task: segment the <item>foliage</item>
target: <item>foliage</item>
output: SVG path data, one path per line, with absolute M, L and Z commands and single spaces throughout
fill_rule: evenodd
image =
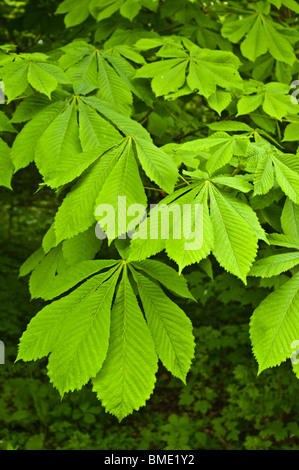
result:
M 40 15 L 42 2 L 30 13 L 31 3 L 17 2 L 12 13 L 1 3 L 5 25 L 0 53 L 0 77 L 5 85 L 6 105 L 0 110 L 0 184 L 10 190 L 18 173 L 34 163 L 40 174 L 39 192 L 46 195 L 50 188 L 55 191 L 59 205 L 41 245 L 20 267 L 20 276 L 30 275 L 29 286 L 31 297 L 49 301 L 29 323 L 20 340 L 17 360 L 30 361 L 48 356 L 47 372 L 51 382 L 63 397 L 69 391 L 79 390 L 89 382 L 107 411 L 122 419 L 145 404 L 154 389 L 158 364 L 184 383 L 191 364 L 196 358 L 192 325 L 183 308 L 192 309 L 192 296 L 185 282 L 203 274 L 215 279 L 215 292 L 206 288 L 207 278 L 203 280 L 205 296 L 220 295 L 228 301 L 232 289 L 241 307 L 251 289 L 260 303 L 248 303 L 252 310 L 249 333 L 254 356 L 259 364 L 259 373 L 289 359 L 299 338 L 298 308 L 299 190 L 298 150 L 299 108 L 291 87 L 299 69 L 295 54 L 299 39 L 297 19 L 298 5 L 294 0 L 272 0 L 253 2 L 203 2 L 199 0 L 67 0 L 43 5 L 48 12 L 46 25 L 30 27 Z M 170 238 L 142 238 L 158 213 L 165 214 L 185 205 L 190 207 L 190 226 L 187 235 L 180 215 L 171 217 Z M 129 239 L 119 203 L 119 196 L 126 196 L 125 210 L 135 203 L 147 207 L 129 222 L 139 230 Z M 265 435 L 249 436 L 244 445 L 248 449 L 271 446 L 264 436 L 286 437 L 289 429 L 270 427 Z M 203 238 L 201 247 L 187 250 L 185 246 L 198 220 L 197 206 L 203 206 Z M 164 430 L 170 446 L 174 446 L 172 428 L 188 428 L 188 418 L 171 418 Z M 100 204 L 112 205 L 116 214 L 116 231 L 109 231 L 110 218 L 101 219 L 97 209 Z M 94 226 L 107 233 L 107 241 L 95 240 Z M 234 371 L 241 381 L 248 371 L 240 365 Z M 23 24 L 19 41 L 14 40 L 15 24 Z M 225 435 L 221 419 L 215 425 L 219 436 Z M 178 435 L 179 447 L 188 446 L 188 438 Z M 198 409 L 203 413 L 209 402 L 204 398 Z M 229 431 L 237 440 L 238 433 L 233 426 Z M 40 434 L 29 447 L 43 441 Z M 298 365 L 293 363 L 293 372 L 298 376 Z M 264 289 L 273 289 L 264 299 Z M 179 226 L 180 237 L 173 234 Z

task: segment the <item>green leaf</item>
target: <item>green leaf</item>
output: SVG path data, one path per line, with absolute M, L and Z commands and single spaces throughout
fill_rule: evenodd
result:
M 67 308 L 66 313 L 62 321 L 59 325 L 59 333 L 56 329 L 57 339 L 57 343 L 49 357 L 48 368 L 48 374 L 53 384 L 59 391 L 61 395 L 68 391 L 79 389 L 98 373 L 102 366 L 107 354 L 110 332 L 110 321 L 111 305 L 117 280 L 120 272 L 116 271 L 105 283 L 101 283 L 102 275 L 95 276 L 83 284 L 84 290 L 80 292 L 80 297 L 78 300 L 78 292 L 74 299 L 73 307 Z M 77 291 L 82 288 L 80 286 Z
M 299 139 L 299 122 L 295 122 L 297 123 L 291 123 L 287 125 L 285 129 L 283 141 L 298 141 Z
M 229 105 L 231 101 L 232 97 L 230 93 L 222 90 L 217 89 L 215 93 L 209 96 L 207 99 L 209 105 L 212 109 L 216 110 L 219 115 L 220 116 L 223 110 L 227 108 Z
M 180 59 L 177 59 L 171 63 L 171 67 L 165 71 L 160 71 L 158 75 L 153 78 L 151 86 L 156 96 L 162 96 L 172 92 L 176 91 L 184 85 L 186 79 L 185 75 L 185 71 L 187 66 L 187 62 Z
M 82 98 L 82 101 L 98 111 L 102 115 L 113 123 L 118 130 L 122 132 L 127 136 L 139 137 L 150 142 L 152 142 L 150 135 L 142 125 L 136 121 L 125 116 L 117 111 L 118 110 L 111 105 L 109 105 L 104 101 L 99 99 L 92 96 L 93 97 L 86 97 Z
M 95 255 L 100 249 L 102 241 L 97 238 L 93 227 L 84 232 L 79 234 L 72 238 L 64 241 L 62 245 L 63 256 L 65 260 L 68 265 L 74 265 L 79 262 L 87 260 L 93 259 Z
M 19 276 L 21 277 L 25 276 L 31 272 L 41 261 L 44 257 L 45 253 L 42 247 L 38 249 L 28 257 L 26 261 L 21 265 L 19 272 Z
M 30 277 L 29 283 L 29 287 L 32 299 L 40 297 L 42 293 L 46 288 L 55 276 L 58 271 L 60 266 L 64 267 L 64 262 L 63 257 L 62 250 L 61 246 L 53 248 L 48 254 L 47 253 L 44 257 L 40 262 L 34 269 Z
M 290 236 L 290 235 L 281 234 L 273 233 L 274 234 L 269 234 L 267 238 L 268 238 L 270 245 L 283 246 L 283 247 L 299 249 L 299 238 Z
M 64 19 L 66 27 L 72 27 L 77 25 L 85 21 L 89 15 L 89 8 L 90 0 L 65 0 L 57 7 L 56 13 L 59 14 L 67 13 Z
M 81 146 L 79 138 L 79 130 L 77 120 L 77 113 L 73 102 L 71 105 L 51 122 L 37 143 L 35 154 L 35 162 L 40 172 L 46 179 L 51 178 L 55 172 L 55 168 L 64 158 L 81 152 Z
M 268 49 L 268 45 L 261 15 L 256 15 L 254 23 L 246 37 L 246 39 L 242 42 L 241 46 L 241 50 L 242 54 L 250 60 L 253 61 L 258 57 L 266 53 Z
M 138 136 L 134 136 L 134 140 L 136 151 L 136 155 L 148 177 L 168 193 L 172 193 L 178 176 L 178 172 L 176 166 L 169 155 L 151 143 Z
M 102 56 L 103 55 L 97 54 L 98 62 L 98 77 L 99 97 L 105 101 L 112 104 L 116 108 L 118 109 L 126 115 L 131 114 L 132 99 L 132 95 L 127 85 L 119 76 L 115 71 Z
M 8 188 L 8 189 L 12 189 L 11 184 L 11 179 L 14 171 L 14 167 L 13 163 L 11 159 L 9 146 L 0 138 L 0 186 L 4 186 Z
M 268 193 L 274 184 L 274 174 L 272 162 L 270 158 L 266 155 L 263 155 L 258 161 L 254 175 L 254 191 L 253 195 L 262 195 Z
M 65 105 L 63 101 L 54 103 L 42 110 L 29 122 L 22 129 L 17 136 L 13 144 L 11 152 L 11 157 L 15 167 L 15 172 L 27 166 L 34 160 L 35 150 L 39 139 L 43 133 L 51 123 L 58 115 L 61 112 Z
M 125 271 L 119 287 L 111 314 L 111 324 L 109 348 L 102 368 L 93 381 L 93 389 L 101 400 L 107 411 L 115 415 L 121 421 L 124 417 L 143 406 L 153 390 L 156 378 L 157 366 L 157 357 L 154 344 L 149 330 L 132 289 Z
M 266 258 L 261 259 L 254 263 L 249 273 L 249 276 L 253 276 L 265 278 L 275 276 L 290 269 L 299 264 L 299 252 L 290 252 L 292 253 L 287 253 L 270 256 Z
M 17 132 L 13 125 L 12 126 L 11 122 L 4 112 L 0 111 L 0 132 L 10 132 L 14 133 Z
M 250 334 L 254 355 L 259 365 L 259 373 L 268 368 L 280 365 L 282 362 L 291 357 L 293 351 L 292 346 L 292 342 L 299 339 L 299 323 L 298 319 L 299 299 L 299 274 L 297 274 L 265 298 L 253 313 L 250 322 Z
M 71 238 L 88 229 L 92 224 L 96 222 L 95 213 L 95 202 L 100 190 L 111 171 L 118 160 L 122 152 L 122 146 L 119 144 L 108 151 L 85 172 L 64 199 L 55 217 L 55 230 L 57 239 L 57 243 L 66 239 Z
M 104 119 L 94 110 L 90 107 L 86 106 L 80 99 L 79 104 L 79 131 L 81 144 L 84 151 L 92 149 L 98 146 L 105 148 L 110 148 L 115 143 L 119 142 L 121 135 L 108 121 Z
M 215 183 L 220 185 L 224 185 L 238 190 L 246 193 L 252 190 L 253 189 L 252 184 L 247 181 L 241 177 L 238 177 L 238 175 L 234 176 L 218 175 L 220 176 L 214 176 L 209 180 Z
M 136 269 L 141 270 L 147 274 L 151 277 L 157 280 L 176 295 L 180 296 L 194 300 L 194 298 L 190 292 L 188 288 L 187 283 L 183 275 L 179 275 L 174 269 L 167 265 L 161 262 L 153 260 L 146 260 L 133 263 L 132 264 Z
M 174 376 L 179 378 L 185 383 L 187 374 L 190 368 L 192 359 L 194 355 L 194 340 L 192 332 L 192 325 L 190 320 L 180 308 L 168 298 L 158 286 L 141 274 L 134 271 L 134 278 L 137 283 L 139 293 L 145 313 L 147 322 L 159 357 L 163 364 Z
M 255 214 L 248 205 L 227 194 L 221 193 L 214 187 L 210 186 L 210 211 L 214 234 L 215 239 L 214 244 L 213 253 L 220 265 L 230 272 L 238 277 L 246 284 L 246 277 L 256 256 L 257 250 L 257 235 L 254 227 L 257 222 Z
M 281 216 L 281 225 L 284 233 L 289 236 L 295 238 L 299 238 L 299 206 L 295 204 L 288 198 L 286 198 L 285 202 Z
M 172 235 L 165 243 L 167 255 L 178 264 L 180 272 L 187 266 L 198 262 L 207 257 L 210 253 L 214 243 L 214 235 L 208 208 L 208 197 L 207 184 L 201 189 L 202 183 L 189 193 L 174 201 L 174 204 L 179 204 L 182 210 L 181 231 L 180 237 L 176 238 Z M 190 213 L 184 213 L 183 204 L 190 204 Z M 197 204 L 202 206 L 202 220 L 199 212 L 195 208 Z
M 250 113 L 255 110 L 261 105 L 263 101 L 263 97 L 260 93 L 256 95 L 242 96 L 237 105 L 238 111 L 238 112 L 237 116 L 246 114 Z
M 95 203 L 96 211 L 96 215 L 102 216 L 102 209 L 98 214 L 98 210 L 105 205 L 115 209 L 98 222 L 101 227 L 107 234 L 109 241 L 126 234 L 128 230 L 127 217 L 128 212 L 135 203 L 138 216 L 134 218 L 135 227 L 140 222 L 146 213 L 147 199 L 139 173 L 135 157 L 132 151 L 132 139 L 128 138 L 125 142 L 121 155 L 119 159 L 105 181 L 99 193 Z M 134 216 L 136 211 L 129 215 Z
M 106 152 L 111 150 L 115 147 L 113 146 L 110 148 L 106 149 L 104 144 L 104 146 L 98 146 L 94 148 L 87 151 L 76 154 L 71 154 L 67 156 L 64 155 L 63 160 L 60 161 L 51 174 L 51 177 L 45 179 L 47 185 L 53 188 L 57 188 L 61 186 L 65 185 L 71 182 L 77 178 Z
M 207 49 L 203 49 L 198 53 L 198 57 L 193 57 L 190 63 L 189 73 L 187 79 L 187 83 L 192 90 L 197 89 L 198 93 L 208 98 L 216 92 L 216 85 L 229 90 L 232 87 L 243 89 L 242 81 L 237 71 L 240 64 L 239 60 L 235 55 L 230 52 L 222 51 L 212 51 Z
M 296 58 L 294 53 L 293 48 L 289 41 L 281 34 L 277 30 L 273 25 L 273 24 L 270 20 L 263 16 L 263 22 L 265 37 L 268 44 L 269 52 L 276 60 L 288 63 L 288 64 L 292 65 Z
M 299 204 L 299 174 L 292 169 L 287 165 L 287 162 L 282 159 L 278 159 L 277 157 L 271 156 L 274 163 L 276 179 L 281 188 L 284 192 L 295 204 Z
M 141 8 L 141 5 L 139 0 L 125 0 L 123 4 L 121 5 L 120 10 L 120 14 L 131 21 L 136 17 L 139 12 Z
M 116 266 L 119 262 L 116 260 L 86 260 L 64 270 L 53 278 L 41 292 L 39 296 L 45 300 L 51 300 L 68 291 L 84 280 L 102 270 L 106 268 Z M 105 281 L 113 274 L 116 268 L 103 273 L 102 276 L 97 276 L 99 283 Z
M 6 103 L 10 103 L 15 98 L 20 96 L 24 93 L 28 86 L 27 74 L 28 72 L 28 63 L 22 60 L 17 60 L 16 62 L 10 63 L 1 69 L 1 77 L 4 83 L 5 89 L 5 93 L 8 99 Z
M 28 80 L 30 84 L 33 88 L 51 98 L 51 94 L 56 88 L 58 83 L 56 79 L 35 62 L 31 62 L 29 65 L 28 74 Z
M 67 296 L 50 304 L 42 309 L 30 322 L 20 341 L 18 359 L 31 360 L 50 354 L 48 366 L 48 372 L 50 379 L 61 395 L 68 391 L 79 389 L 99 372 L 107 353 L 109 340 L 110 314 L 112 299 L 119 272 L 118 270 L 111 278 L 102 284 L 102 275 L 95 276 L 87 281 Z
M 228 38 L 231 42 L 235 43 L 239 42 L 246 33 L 250 31 L 255 20 L 255 14 L 250 16 L 246 17 L 232 21 L 229 20 L 229 19 L 224 22 L 221 32 L 224 38 Z

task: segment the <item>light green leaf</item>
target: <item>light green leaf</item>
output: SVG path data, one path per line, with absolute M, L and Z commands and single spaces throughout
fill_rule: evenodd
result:
M 42 110 L 29 122 L 22 129 L 17 136 L 13 144 L 11 152 L 11 157 L 15 167 L 15 172 L 27 166 L 34 160 L 34 156 L 37 143 L 42 134 L 63 109 L 65 105 L 63 101 L 59 101 L 54 103 Z
M 116 298 L 111 314 L 111 324 L 109 348 L 102 368 L 93 381 L 93 390 L 101 400 L 107 411 L 115 415 L 121 421 L 124 417 L 143 406 L 153 390 L 155 382 L 155 375 L 157 371 L 157 357 L 154 344 L 149 330 L 132 289 L 125 271 L 117 293 Z
M 136 146 L 136 155 L 148 177 L 164 190 L 169 193 L 173 192 L 175 183 L 177 182 L 178 172 L 176 166 L 169 155 L 151 143 L 138 136 L 134 136 L 134 142 Z
M 214 244 L 213 253 L 220 265 L 230 272 L 238 277 L 246 284 L 246 277 L 256 256 L 258 246 L 257 241 L 258 238 L 252 225 L 256 224 L 255 214 L 249 206 L 233 197 L 228 194 L 221 193 L 214 187 L 210 186 L 210 211 L 214 234 L 215 239 Z M 247 219 L 249 214 L 250 220 Z
M 215 93 L 209 96 L 207 99 L 209 105 L 212 109 L 216 110 L 219 115 L 221 115 L 222 111 L 228 107 L 231 101 L 232 97 L 230 93 L 222 90 L 217 89 Z M 228 129 L 224 129 L 222 130 L 226 130 Z
M 289 236 L 299 239 L 299 206 L 295 204 L 288 198 L 286 198 L 285 202 L 281 216 L 281 225 L 284 233 Z
M 274 174 L 272 162 L 270 158 L 266 155 L 262 155 L 258 160 L 256 168 L 254 175 L 254 195 L 262 195 L 268 193 L 274 184 Z
M 115 268 L 105 272 L 98 276 L 97 277 L 99 284 L 106 281 L 116 270 L 119 263 L 117 260 L 85 260 L 64 270 L 56 276 L 49 282 L 44 290 L 42 290 L 39 296 L 45 300 L 51 300 L 68 291 L 84 280 L 93 275 L 106 268 L 115 266 L 113 267 Z
M 299 264 L 299 252 L 292 252 L 290 253 L 285 253 L 271 256 L 259 260 L 254 263 L 248 275 L 253 276 L 265 278 L 275 276 L 289 270 L 290 269 Z
M 290 168 L 287 164 L 287 162 L 284 162 L 283 159 L 278 159 L 277 157 L 271 156 L 274 163 L 276 179 L 281 188 L 284 192 L 295 204 L 299 204 L 299 174 Z
M 132 139 L 128 138 L 125 142 L 121 155 L 119 159 L 105 181 L 99 193 L 95 203 L 95 214 L 102 216 L 102 209 L 98 214 L 98 208 L 108 205 L 115 210 L 110 212 L 102 219 L 98 222 L 101 227 L 107 234 L 109 241 L 127 233 L 128 229 L 128 225 L 127 216 L 129 208 L 134 204 L 138 205 L 138 216 L 134 217 L 134 222 L 135 226 L 140 222 L 146 213 L 147 199 L 139 173 L 135 157 L 132 151 Z M 135 216 L 135 212 L 130 214 L 130 216 Z
M 55 218 L 55 230 L 57 239 L 57 243 L 66 239 L 71 238 L 88 229 L 92 224 L 96 222 L 95 213 L 95 201 L 105 181 L 116 163 L 122 152 L 121 144 L 114 147 L 108 151 L 85 172 L 65 198 L 60 206 Z
M 176 295 L 180 296 L 194 300 L 194 298 L 190 292 L 188 288 L 187 283 L 183 275 L 179 275 L 175 270 L 166 264 L 159 261 L 153 260 L 145 260 L 133 263 L 132 264 L 136 269 L 141 270 L 147 274 L 151 277 L 157 280 Z
M 191 321 L 179 307 L 169 299 L 157 285 L 136 271 L 133 271 L 135 281 L 136 280 L 139 293 L 145 313 L 146 318 L 156 349 L 158 355 L 163 364 L 174 376 L 179 378 L 185 383 L 187 374 L 190 368 L 192 359 L 194 355 L 194 341 Z
M 280 365 L 282 362 L 291 357 L 293 351 L 292 346 L 292 342 L 299 339 L 299 323 L 298 319 L 299 299 L 299 272 L 288 281 L 265 298 L 253 313 L 250 322 L 250 334 L 254 355 L 259 365 L 259 373 L 268 368 Z
M 0 137 L 0 186 L 4 186 L 8 188 L 8 189 L 12 189 L 11 184 L 11 179 L 14 171 L 14 167 L 10 154 L 10 148 Z

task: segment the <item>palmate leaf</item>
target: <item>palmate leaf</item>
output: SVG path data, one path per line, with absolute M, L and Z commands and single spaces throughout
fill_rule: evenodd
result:
M 242 80 L 237 70 L 241 64 L 238 58 L 233 53 L 224 51 L 214 51 L 207 49 L 202 49 L 189 41 L 185 41 L 185 45 L 189 50 L 189 56 L 179 44 L 172 47 L 171 55 L 165 54 L 166 59 L 159 61 L 143 65 L 135 74 L 135 78 L 153 78 L 151 84 L 153 90 L 156 96 L 167 95 L 183 88 L 186 82 L 189 88 L 189 93 L 195 90 L 206 98 L 216 94 L 217 86 L 228 89 L 233 87 L 243 89 Z M 159 53 L 163 56 L 162 52 L 164 45 Z
M 102 368 L 93 381 L 93 388 L 106 410 L 117 416 L 120 421 L 129 414 L 143 406 L 152 393 L 156 379 L 155 375 L 158 367 L 158 360 L 153 340 L 149 329 L 132 289 L 125 269 L 111 313 L 110 341 L 107 355 Z
M 68 76 L 73 85 L 75 93 L 85 95 L 98 88 L 97 97 L 112 105 L 122 113 L 126 115 L 130 115 L 132 106 L 132 94 L 131 90 L 134 90 L 127 72 L 128 67 L 131 69 L 126 59 L 114 57 L 90 45 L 82 41 L 76 41 L 61 48 L 65 54 L 59 60 L 61 66 L 65 69 Z
M 238 277 L 246 284 L 246 277 L 257 254 L 258 240 L 261 239 L 268 243 L 266 236 L 255 213 L 250 206 L 223 189 L 218 189 L 216 185 L 223 186 L 224 181 L 219 177 L 219 182 L 215 176 L 215 181 L 206 180 L 202 176 L 202 180 L 173 193 L 155 207 L 155 213 L 160 210 L 163 216 L 160 221 L 157 217 L 153 218 L 153 212 L 149 212 L 149 217 L 141 223 L 132 240 L 129 261 L 138 261 L 151 256 L 165 249 L 168 256 L 178 264 L 180 273 L 185 266 L 202 261 L 212 252 L 221 266 L 225 269 Z M 178 226 L 179 219 L 173 218 L 174 222 L 169 224 L 170 229 L 168 237 L 162 236 L 162 230 L 166 215 L 168 218 L 172 204 L 177 204 L 181 209 L 180 214 L 182 215 L 180 236 L 174 234 L 173 228 Z M 192 210 L 188 216 L 188 220 L 184 220 L 185 215 L 182 209 L 184 204 L 194 208 L 196 204 L 202 204 L 203 221 L 199 223 L 199 214 Z M 203 233 L 197 235 L 198 239 L 202 239 L 201 246 L 187 245 L 188 241 L 195 241 L 194 235 L 198 230 Z M 193 234 L 193 239 L 189 239 L 186 233 L 187 225 Z M 151 236 L 151 229 L 155 229 L 158 235 L 154 240 Z M 227 186 L 241 186 L 240 182 L 236 184 L 228 182 Z M 166 205 L 165 209 L 162 204 Z
M 164 267 L 162 282 L 169 288 L 178 290 L 179 295 L 192 298 L 185 281 L 173 269 L 151 261 L 143 263 L 134 263 L 134 267 L 122 260 L 96 260 L 81 262 L 57 275 L 44 291 L 42 297 L 46 299 L 52 299 L 72 289 L 72 292 L 44 307 L 30 322 L 20 341 L 17 360 L 31 361 L 49 355 L 48 372 L 50 379 L 62 396 L 68 391 L 79 389 L 92 378 L 93 389 L 101 400 L 107 411 L 117 416 L 120 421 L 134 410 L 144 405 L 152 392 L 154 387 L 158 356 L 169 370 L 184 382 L 194 354 L 194 341 L 191 322 L 180 308 L 167 297 L 159 286 L 141 273 L 144 267 L 146 273 L 155 278 L 161 265 Z M 146 321 L 138 303 L 128 273 L 128 266 L 135 279 L 146 316 Z M 40 259 L 37 253 L 35 259 L 27 262 L 23 270 L 23 274 L 33 268 Z M 122 270 L 122 278 L 116 286 Z M 117 292 L 114 300 L 114 291 L 117 286 Z
M 298 319 L 299 297 L 299 272 L 289 280 L 265 298 L 253 313 L 250 322 L 250 335 L 253 349 L 253 353 L 259 365 L 259 373 L 268 368 L 279 365 L 284 361 L 289 358 L 293 352 L 292 346 L 292 342 L 299 339 L 299 323 Z
M 2 67 L 0 73 L 5 86 L 5 92 L 8 98 L 8 103 L 17 97 L 23 94 L 29 85 L 39 92 L 44 94 L 50 98 L 52 93 L 57 87 L 59 83 L 68 84 L 69 80 L 60 67 L 54 64 L 46 62 L 48 57 L 46 55 L 37 53 L 31 54 L 21 54 L 19 60 L 7 64 Z
M 206 163 L 206 169 L 210 175 L 229 163 L 234 155 L 246 155 L 247 147 L 249 143 L 249 137 L 246 135 L 236 135 L 232 136 L 224 132 L 219 131 L 206 138 L 193 140 L 194 141 L 187 142 L 180 145 L 180 150 L 193 151 L 208 151 L 210 155 Z
M 262 105 L 262 107 L 265 113 L 280 120 L 285 116 L 289 114 L 298 114 L 298 108 L 296 104 L 293 104 L 289 90 L 289 85 L 273 82 L 265 84 L 257 81 L 257 86 L 250 89 L 250 94 L 241 96 L 238 102 L 238 116 L 250 113 Z
M 297 204 L 299 200 L 299 168 L 297 156 L 280 152 L 272 145 L 263 143 L 260 145 L 250 143 L 248 149 L 248 158 L 246 166 L 247 171 L 254 172 L 254 196 L 258 194 L 266 194 L 273 187 L 274 181 L 274 174 L 279 185 L 284 193 L 290 198 L 293 203 Z
M 95 210 L 101 204 L 110 204 L 118 212 L 118 196 L 127 196 L 127 206 L 134 204 L 140 204 L 146 207 L 146 198 L 134 157 L 138 158 L 146 173 L 164 190 L 172 191 L 177 178 L 177 168 L 168 155 L 151 143 L 144 139 L 137 137 L 129 138 L 122 139 L 119 143 L 106 150 L 95 148 L 94 152 L 90 151 L 70 157 L 64 157 L 64 162 L 57 166 L 58 174 L 47 181 L 49 185 L 55 187 L 70 180 L 70 174 L 74 179 L 86 168 L 91 165 L 66 197 L 55 216 L 55 230 L 58 243 L 66 238 L 70 238 L 86 230 L 96 221 Z M 123 233 L 117 229 L 112 239 Z M 130 151 L 133 143 L 134 154 Z M 131 180 L 131 185 L 127 183 Z M 143 214 L 139 214 L 141 219 Z M 140 219 L 136 221 L 136 225 Z
M 257 13 L 239 20 L 230 21 L 229 19 L 223 23 L 222 32 L 223 37 L 227 38 L 233 42 L 239 42 L 246 34 L 246 37 L 241 44 L 241 51 L 244 57 L 245 57 L 252 61 L 256 61 L 256 58 L 264 54 L 268 51 L 276 60 L 292 64 L 295 60 L 295 55 L 291 43 L 287 40 L 285 36 L 280 33 L 273 22 L 262 12 L 258 10 L 259 6 L 257 4 L 256 7 Z

